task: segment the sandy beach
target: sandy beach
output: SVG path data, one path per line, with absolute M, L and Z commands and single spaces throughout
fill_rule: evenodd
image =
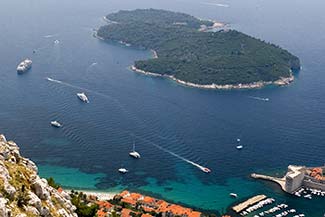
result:
M 64 192 L 65 191 L 68 193 L 72 192 L 70 191 L 72 190 L 80 192 L 82 192 L 87 195 L 93 195 L 97 197 L 99 201 L 100 200 L 108 200 L 113 199 L 113 197 L 117 194 L 121 192 L 116 192 L 102 191 L 90 190 L 76 189 L 72 189 L 64 188 Z

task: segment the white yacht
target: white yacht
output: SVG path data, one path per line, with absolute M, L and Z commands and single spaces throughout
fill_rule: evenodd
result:
M 130 156 L 134 158 L 138 159 L 142 156 L 137 152 L 135 150 L 135 141 L 133 144 L 133 151 L 129 153 Z
M 243 149 L 243 146 L 241 145 L 239 145 L 235 147 L 237 148 L 235 149 L 239 150 Z
M 55 127 L 59 128 L 63 125 L 61 124 L 57 121 L 51 121 L 51 125 Z
M 125 168 L 121 168 L 117 170 L 119 171 L 119 172 L 123 174 L 127 173 L 129 171 Z
M 80 93 L 77 93 L 78 98 L 82 101 L 86 103 L 89 103 L 89 101 L 87 97 L 84 92 Z
M 32 64 L 32 60 L 28 59 L 26 59 L 20 63 L 17 67 L 17 71 L 18 73 L 22 73 L 27 71 L 31 68 Z
M 234 198 L 237 198 L 239 196 L 235 193 L 230 193 L 229 195 Z

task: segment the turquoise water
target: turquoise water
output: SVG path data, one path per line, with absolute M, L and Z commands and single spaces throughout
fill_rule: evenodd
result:
M 43 177 L 55 177 L 55 181 L 58 183 L 63 183 L 65 187 L 71 188 L 84 189 L 96 189 L 96 185 L 100 179 L 105 177 L 105 174 L 100 173 L 94 174 L 89 174 L 81 172 L 79 169 L 75 168 L 69 168 L 56 166 L 46 165 L 42 165 L 38 167 L 39 169 L 39 174 Z
M 253 172 L 279 174 L 284 172 L 288 164 L 300 164 L 312 166 L 324 164 L 325 119 L 324 76 L 325 31 L 324 2 L 319 0 L 309 3 L 299 0 L 249 1 L 219 0 L 230 7 L 221 7 L 192 0 L 165 1 L 161 2 L 145 0 L 135 1 L 96 0 L 91 2 L 76 0 L 65 1 L 61 0 L 27 0 L 22 2 L 17 0 L 5 0 L 0 3 L 0 76 L 0 132 L 20 145 L 22 154 L 40 165 L 40 176 L 53 176 L 62 186 L 100 190 L 113 190 L 127 188 L 202 209 L 223 212 L 235 201 L 228 196 L 231 191 L 237 193 L 241 199 L 262 193 L 286 203 L 309 216 L 322 216 L 325 211 L 324 198 L 310 201 L 292 197 L 283 193 L 276 185 L 250 179 L 249 174 Z M 295 83 L 286 87 L 270 87 L 256 90 L 222 91 L 203 90 L 183 87 L 171 81 L 136 74 L 127 68 L 136 60 L 150 57 L 150 52 L 102 42 L 92 36 L 93 30 L 103 24 L 102 16 L 120 9 L 149 8 L 150 7 L 168 9 L 185 12 L 202 18 L 215 19 L 226 22 L 232 27 L 259 38 L 278 44 L 300 57 L 303 68 L 296 76 Z M 17 64 L 25 57 L 33 58 L 33 69 L 26 74 L 18 76 L 15 70 Z M 134 139 L 142 156 L 141 160 L 131 159 L 128 155 Z M 76 98 L 76 92 L 85 91 L 90 100 L 90 104 L 83 104 Z M 187 160 L 211 168 L 212 174 L 205 174 Z M 52 128 L 49 123 L 55 119 L 64 124 L 61 129 Z M 237 137 L 241 139 L 245 148 L 240 152 L 235 149 Z M 121 167 L 126 167 L 131 171 L 123 176 L 116 171 Z M 251 97 L 268 97 L 270 102 L 256 100 Z M 61 82 L 49 82 L 45 77 L 50 77 Z M 54 40 L 59 40 L 60 44 L 54 44 Z

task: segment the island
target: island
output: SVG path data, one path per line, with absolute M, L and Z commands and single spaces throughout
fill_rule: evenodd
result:
M 285 85 L 294 80 L 293 74 L 300 69 L 300 62 L 298 58 L 286 50 L 275 45 L 255 38 L 235 30 L 220 27 L 224 26 L 216 21 L 199 19 L 183 13 L 154 9 L 138 9 L 130 11 L 123 10 L 106 16 L 107 25 L 102 26 L 97 30 L 96 35 L 100 39 L 138 48 L 152 50 L 153 58 L 135 61 L 131 69 L 137 72 L 149 75 L 167 77 L 183 85 L 201 88 L 221 89 L 244 88 L 259 88 L 270 84 Z

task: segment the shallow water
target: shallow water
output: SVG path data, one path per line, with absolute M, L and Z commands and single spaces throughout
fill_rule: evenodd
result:
M 204 1 L 213 5 L 195 1 L 119 1 L 97 0 L 92 2 L 76 0 L 67 1 L 5 0 L 0 3 L 0 62 L 0 91 L 1 95 L 0 110 L 0 131 L 20 145 L 22 154 L 39 163 L 41 176 L 52 176 L 64 186 L 94 189 L 128 188 L 192 206 L 221 212 L 234 202 L 228 195 L 235 191 L 242 199 L 258 193 L 264 193 L 287 203 L 310 216 L 322 216 L 325 211 L 323 199 L 312 201 L 294 198 L 283 193 L 273 184 L 248 179 L 251 172 L 273 173 L 285 170 L 288 164 L 300 164 L 314 166 L 323 165 L 325 152 L 324 115 L 325 111 L 324 86 L 325 19 L 322 9 L 325 5 L 322 0 L 315 0 L 312 4 L 300 0 L 276 1 Z M 92 36 L 93 30 L 103 24 L 102 16 L 120 9 L 149 8 L 149 7 L 169 9 L 189 13 L 198 17 L 218 20 L 229 23 L 231 27 L 279 45 L 300 57 L 303 68 L 296 76 L 295 82 L 287 87 L 269 87 L 258 90 L 224 91 L 203 90 L 183 87 L 168 80 L 143 76 L 128 70 L 133 61 L 150 57 L 150 52 L 102 42 Z M 15 67 L 25 57 L 33 58 L 33 70 L 20 76 L 16 74 Z M 191 161 L 210 168 L 212 173 L 207 175 L 194 166 L 157 147 L 158 146 Z M 134 139 L 142 156 L 141 160 L 130 159 L 128 155 Z M 90 100 L 90 104 L 84 104 L 77 99 L 76 92 L 85 91 Z M 49 122 L 56 119 L 64 125 L 61 129 L 51 128 Z M 116 170 L 121 167 L 127 167 L 131 172 L 122 177 Z M 241 138 L 244 148 L 241 152 L 235 149 L 237 138 Z M 269 98 L 271 101 L 262 101 L 257 98 Z M 62 82 L 47 81 L 48 77 Z M 212 4 L 224 4 L 230 7 L 222 7 Z

